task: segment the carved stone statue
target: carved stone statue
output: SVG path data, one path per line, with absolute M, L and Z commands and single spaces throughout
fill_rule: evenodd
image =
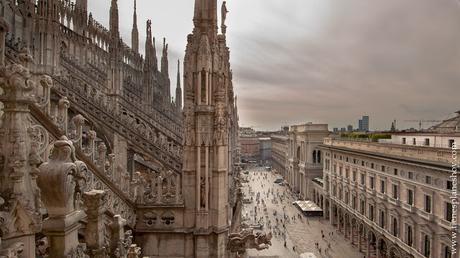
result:
M 227 9 L 226 5 L 226 1 L 223 1 L 221 8 L 221 10 L 222 28 L 226 28 L 225 22 L 226 20 L 227 14 L 229 11 Z M 224 32 L 223 32 L 224 34 L 226 33 Z

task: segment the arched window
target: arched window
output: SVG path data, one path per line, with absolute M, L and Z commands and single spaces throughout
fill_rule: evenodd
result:
M 297 148 L 297 159 L 300 160 L 300 152 L 301 150 L 299 145 Z
M 394 232 L 392 232 L 394 236 L 398 236 L 398 230 L 399 232 L 398 227 L 398 222 L 396 218 L 393 218 L 393 221 L 392 225 L 393 223 L 392 227 L 393 225 L 393 229 L 392 231 Z
M 319 149 L 317 152 L 317 162 L 320 163 L 321 163 L 321 152 Z
M 424 238 L 424 252 L 423 252 L 425 257 L 430 257 L 431 249 L 431 243 L 428 235 L 425 235 Z
M 315 149 L 313 152 L 313 156 L 312 154 L 313 158 L 313 163 L 317 163 L 317 152 Z

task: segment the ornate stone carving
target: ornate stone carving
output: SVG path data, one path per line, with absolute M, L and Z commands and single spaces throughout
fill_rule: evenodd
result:
M 0 206 L 2 221 L 0 228 L 3 234 L 3 239 L 8 245 L 20 241 L 27 243 L 24 247 L 26 256 L 35 253 L 34 241 L 26 238 L 33 238 L 33 235 L 41 229 L 40 198 L 40 191 L 36 184 L 37 167 L 41 162 L 40 155 L 43 149 L 43 141 L 38 139 L 39 131 L 46 135 L 40 128 L 31 124 L 29 105 L 36 103 L 35 91 L 37 87 L 39 79 L 31 74 L 27 66 L 31 59 L 26 49 L 22 49 L 18 56 L 18 63 L 14 63 L 0 67 L 0 87 L 3 91 L 0 98 L 4 105 L 0 134 L 0 194 L 5 201 Z
M 268 249 L 271 244 L 272 235 L 271 232 L 269 234 L 257 232 L 255 234 L 252 229 L 245 229 L 238 233 L 233 233 L 229 235 L 229 241 L 227 246 L 230 251 L 234 253 L 242 254 L 246 252 L 246 249 L 252 249 L 261 250 Z
M 226 5 L 226 1 L 223 1 L 221 8 L 221 21 L 222 19 L 221 25 L 221 29 L 223 34 L 226 34 L 226 24 L 225 24 L 228 11 Z
M 0 246 L 0 258 L 21 258 L 24 251 L 24 244 L 21 242 L 17 242 L 2 250 Z M 1 245 L 1 241 L 0 243 Z
M 40 175 L 37 182 L 42 192 L 42 199 L 50 215 L 62 215 L 70 213 L 74 211 L 78 208 L 80 200 L 78 195 L 81 188 L 85 181 L 84 175 L 86 174 L 86 165 L 82 162 L 77 160 L 75 154 L 75 149 L 71 141 L 68 140 L 64 135 L 61 139 L 55 142 L 50 156 L 50 160 L 40 166 Z M 53 187 L 48 186 L 53 185 Z
M 81 190 L 85 182 L 86 166 L 83 162 L 76 160 L 75 153 L 75 149 L 71 141 L 63 135 L 59 140 L 55 142 L 52 151 L 49 161 L 39 166 L 40 172 L 37 182 L 42 192 L 42 199 L 48 212 L 48 217 L 45 221 L 43 227 L 44 232 L 53 244 L 50 248 L 50 257 L 66 257 L 78 258 L 83 257 L 81 247 L 77 240 L 79 221 L 85 215 L 80 209 L 80 202 Z

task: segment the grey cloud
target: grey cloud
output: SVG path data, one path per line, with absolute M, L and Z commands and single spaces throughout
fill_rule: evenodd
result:
M 387 129 L 394 118 L 399 120 L 424 118 L 435 119 L 460 109 L 458 99 L 460 79 L 460 6 L 456 0 L 383 0 L 377 1 L 349 0 L 227 0 L 229 11 L 227 36 L 231 51 L 231 60 L 234 73 L 234 82 L 239 98 L 241 125 L 253 125 L 261 129 L 276 129 L 283 123 L 312 121 L 329 123 L 332 127 L 355 124 L 360 115 L 370 114 L 372 127 L 376 129 Z M 159 39 L 166 35 L 170 44 L 170 60 L 183 57 L 187 35 L 192 29 L 193 0 L 172 0 L 164 1 L 138 0 L 139 9 L 139 26 L 142 50 L 145 37 L 145 19 L 152 18 L 154 35 Z M 122 23 L 121 27 L 124 40 L 130 43 L 131 15 L 132 0 L 119 0 Z M 103 20 L 107 21 L 109 1 L 91 1 L 93 11 Z M 175 60 L 170 68 L 171 74 L 176 71 Z M 157 44 L 158 56 L 162 48 Z M 403 126 L 417 126 L 412 124 L 399 124 Z

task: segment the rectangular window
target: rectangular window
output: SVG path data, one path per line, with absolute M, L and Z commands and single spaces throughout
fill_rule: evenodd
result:
M 356 182 L 356 179 L 357 171 L 353 171 L 353 181 Z
M 412 189 L 408 189 L 407 192 L 408 194 L 407 199 L 407 203 L 410 205 L 414 205 L 414 193 Z
M 371 221 L 374 221 L 374 207 L 373 205 L 369 205 L 369 212 L 368 216 Z
M 431 176 L 426 176 L 425 179 L 425 183 L 427 184 L 431 184 L 432 183 L 432 179 Z
M 361 180 L 360 184 L 361 182 L 361 185 L 365 185 L 365 175 L 364 174 L 360 174 L 361 178 L 360 182 Z
M 374 177 L 370 177 L 369 179 L 370 185 L 370 189 L 374 189 L 375 187 L 374 182 L 375 184 Z
M 453 213 L 452 207 L 452 203 L 448 202 L 445 202 L 445 220 L 450 221 L 448 222 L 452 222 L 452 211 Z
M 381 185 L 380 190 L 380 191 L 383 195 L 384 194 L 386 189 L 385 190 L 386 186 L 385 188 L 385 182 L 386 181 L 382 180 L 381 181 L 380 187 Z
M 413 145 L 416 145 L 416 138 L 413 138 Z
M 454 146 L 455 140 L 451 139 L 448 141 L 449 148 L 452 148 Z
M 431 139 L 427 138 L 425 140 L 425 146 L 430 146 L 430 140 Z
M 398 190 L 398 186 L 394 184 L 392 186 L 392 193 L 393 199 L 399 199 Z
M 365 210 L 365 202 L 366 201 L 362 200 L 360 202 L 360 213 L 363 214 L 364 214 Z
M 406 144 L 406 138 L 402 138 L 402 144 Z
M 371 163 L 371 168 L 374 169 L 374 163 Z
M 413 172 L 408 172 L 408 177 L 409 179 L 413 179 L 414 175 L 413 177 Z
M 395 168 L 394 171 L 394 175 L 397 176 L 398 174 L 398 169 Z
M 432 197 L 428 195 L 425 195 L 425 203 L 424 208 L 425 212 L 430 213 L 431 213 L 432 209 Z
M 384 172 L 385 172 L 386 168 L 385 170 L 385 166 L 382 165 L 381 167 L 381 171 Z
M 453 182 L 449 180 L 448 180 L 446 184 L 447 191 L 448 190 L 452 190 L 453 188 Z

